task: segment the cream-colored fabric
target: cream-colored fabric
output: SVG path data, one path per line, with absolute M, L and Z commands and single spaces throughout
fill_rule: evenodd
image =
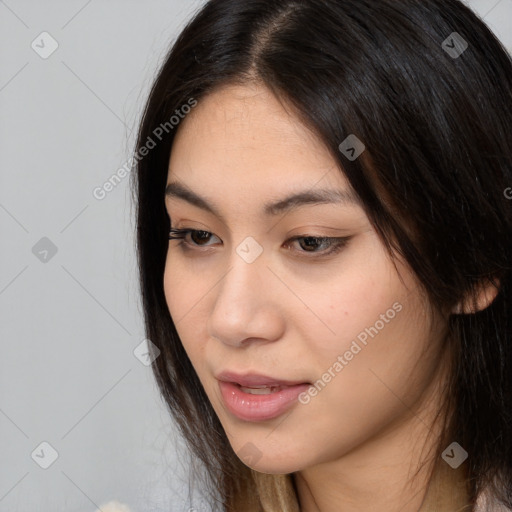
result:
M 488 493 L 484 492 L 479 495 L 475 507 L 471 506 L 466 488 L 464 465 L 456 469 L 452 469 L 449 465 L 442 461 L 437 467 L 434 473 L 421 508 L 419 512 L 512 512 L 511 510 L 498 505 L 490 499 Z M 237 501 L 236 512 L 246 512 L 250 511 L 265 512 L 300 512 L 294 492 L 290 475 L 268 475 L 254 472 L 253 477 L 260 490 L 263 509 L 251 501 L 257 496 L 245 497 Z M 130 512 L 127 506 L 115 501 L 100 506 L 101 512 Z

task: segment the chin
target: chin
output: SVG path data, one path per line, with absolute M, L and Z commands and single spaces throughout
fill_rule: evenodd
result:
M 300 446 L 293 450 L 291 454 L 284 453 L 267 446 L 263 451 L 259 451 L 252 442 L 247 442 L 243 447 L 235 451 L 242 462 L 248 467 L 260 473 L 273 474 L 287 474 L 298 471 L 304 468 L 307 463 L 305 460 L 296 458 L 300 452 Z

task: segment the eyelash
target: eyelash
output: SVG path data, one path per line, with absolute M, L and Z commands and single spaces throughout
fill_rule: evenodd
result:
M 303 239 L 313 239 L 321 243 L 328 242 L 330 248 L 325 251 L 298 251 L 307 254 L 319 255 L 322 257 L 336 254 L 344 248 L 351 237 L 322 237 L 310 235 L 302 235 L 300 236 L 293 237 L 286 242 L 288 243 Z M 181 229 L 171 228 L 169 234 L 169 240 L 183 240 L 179 245 L 185 250 L 187 250 L 191 247 L 202 247 L 195 244 L 191 244 L 185 241 L 185 237 L 190 233 L 205 233 L 212 236 L 214 234 L 203 230 L 189 229 L 185 228 Z M 191 250 L 197 250 L 202 251 L 202 249 L 196 249 L 192 248 Z

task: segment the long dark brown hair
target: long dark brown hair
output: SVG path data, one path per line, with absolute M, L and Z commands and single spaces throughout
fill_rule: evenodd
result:
M 454 361 L 446 396 L 453 406 L 445 430 L 467 450 L 468 490 L 472 503 L 484 487 L 489 485 L 494 497 L 512 508 L 512 177 L 512 60 L 500 42 L 474 12 L 457 0 L 210 0 L 201 8 L 175 40 L 154 81 L 138 132 L 132 186 L 137 212 L 137 247 L 146 335 L 161 352 L 152 365 L 161 394 L 193 453 L 203 463 L 212 489 L 212 504 L 223 510 L 296 511 L 294 490 L 285 476 L 256 474 L 237 458 L 182 345 L 164 297 L 163 280 L 170 224 L 164 203 L 168 164 L 177 125 L 169 119 L 178 112 L 183 116 L 189 106 L 225 84 L 260 82 L 295 109 L 297 117 L 320 137 L 365 205 L 366 214 L 388 251 L 402 256 L 421 282 L 433 308 L 445 311 L 466 297 L 475 298 L 480 286 L 491 283 L 500 290 L 491 305 L 475 313 L 450 315 L 447 343 Z M 367 146 L 363 156 L 352 161 L 340 153 L 339 144 L 353 133 Z

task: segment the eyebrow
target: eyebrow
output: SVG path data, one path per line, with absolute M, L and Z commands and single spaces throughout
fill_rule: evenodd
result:
M 362 201 L 350 191 L 331 189 L 317 189 L 313 190 L 306 190 L 297 192 L 276 201 L 266 203 L 263 208 L 263 213 L 267 216 L 275 216 L 292 210 L 304 205 L 325 204 L 336 204 L 358 206 L 362 206 Z M 179 198 L 222 219 L 223 217 L 217 206 L 211 203 L 205 198 L 199 195 L 186 185 L 180 182 L 175 181 L 167 184 L 164 195 L 168 198 Z

